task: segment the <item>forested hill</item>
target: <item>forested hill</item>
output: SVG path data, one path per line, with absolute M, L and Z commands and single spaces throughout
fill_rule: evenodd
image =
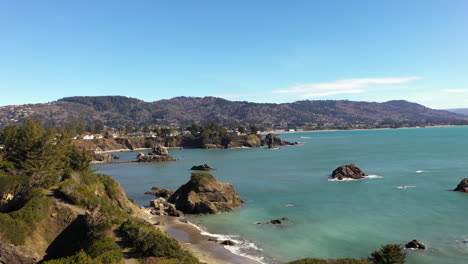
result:
M 89 124 L 101 123 L 108 126 L 117 127 L 131 125 L 137 126 L 152 125 L 167 125 L 174 124 L 184 126 L 197 122 L 203 123 L 212 121 L 227 125 L 250 124 L 281 128 L 302 127 L 308 129 L 338 128 L 337 129 L 410 126 L 433 125 L 453 125 L 468 124 L 468 117 L 462 115 L 441 110 L 434 110 L 418 104 L 400 100 L 381 103 L 369 102 L 322 100 L 310 100 L 279 104 L 267 103 L 257 103 L 233 101 L 212 97 L 177 97 L 172 99 L 147 102 L 138 99 L 119 96 L 100 96 L 96 97 L 67 97 L 51 103 L 8 106 L 0 107 L 0 121 L 2 126 L 9 123 L 20 122 L 28 118 L 38 119 L 48 124 L 59 125 L 64 123 L 73 118 L 79 117 Z
M 464 115 L 468 116 L 468 108 L 458 108 L 456 109 L 447 109 L 447 111 L 455 113 Z

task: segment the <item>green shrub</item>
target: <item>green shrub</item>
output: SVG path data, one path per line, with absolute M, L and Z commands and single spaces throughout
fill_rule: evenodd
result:
M 25 223 L 19 220 L 14 219 L 9 215 L 0 213 L 0 237 L 3 241 L 11 243 L 15 245 L 24 245 L 27 232 L 27 227 Z
M 406 252 L 402 249 L 400 245 L 396 244 L 388 244 L 381 246 L 381 247 L 379 251 L 375 251 L 371 253 L 371 257 L 369 259 L 375 264 L 401 264 L 405 263 L 406 257 Z
M 26 199 L 28 200 L 24 206 L 20 209 L 11 213 L 10 214 L 13 219 L 21 220 L 30 225 L 34 223 L 39 222 L 46 218 L 49 214 L 52 203 L 52 198 L 47 197 L 44 193 L 44 190 L 39 188 L 35 188 L 27 195 Z
M 149 224 L 138 220 L 131 221 L 127 221 L 122 224 L 120 230 L 125 240 L 135 248 L 135 252 L 141 257 L 166 257 L 170 259 L 178 259 L 180 263 L 189 264 L 196 264 L 200 263 L 197 259 L 181 248 L 178 242 L 175 240 L 166 236 Z
M 92 257 L 97 260 L 101 262 L 109 264 L 118 263 L 123 259 L 123 256 L 120 247 L 116 243 L 113 238 L 104 238 L 93 242 L 89 248 L 87 249 L 87 253 Z
M 81 252 L 69 257 L 52 260 L 44 262 L 44 264 L 101 264 L 101 262 L 97 260 L 94 259 L 85 253 L 86 252 L 81 251 Z

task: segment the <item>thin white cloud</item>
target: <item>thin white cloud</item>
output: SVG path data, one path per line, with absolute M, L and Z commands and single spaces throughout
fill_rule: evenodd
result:
M 468 93 L 468 89 L 447 89 L 444 91 L 451 93 Z
M 398 84 L 402 84 L 421 79 L 420 77 L 402 77 L 398 78 L 371 78 L 349 79 L 335 81 L 331 82 L 319 83 L 303 84 L 299 84 L 287 89 L 279 90 L 275 90 L 271 92 L 278 94 L 300 94 L 303 98 L 321 97 L 340 94 L 362 93 L 367 92 L 365 88 L 384 85 Z

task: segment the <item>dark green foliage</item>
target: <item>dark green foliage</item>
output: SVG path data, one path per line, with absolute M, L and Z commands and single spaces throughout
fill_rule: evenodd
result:
M 84 149 L 79 150 L 76 146 L 72 145 L 69 149 L 67 154 L 69 161 L 69 166 L 71 170 L 78 171 L 89 171 L 91 167 L 91 160 L 88 152 Z
M 6 214 L 0 213 L 0 239 L 5 242 L 11 243 L 15 245 L 20 245 L 24 244 L 27 232 L 27 227 L 24 222 L 13 219 L 10 215 Z
M 399 244 L 388 244 L 386 245 L 381 246 L 380 250 L 371 253 L 371 257 L 369 259 L 375 264 L 401 264 L 405 263 L 406 257 L 406 253 Z
M 369 260 L 363 259 L 343 258 L 345 259 L 323 259 L 311 258 L 308 258 L 304 259 L 294 261 L 286 263 L 288 264 L 373 264 Z
M 127 221 L 122 224 L 120 230 L 122 235 L 129 244 L 134 248 L 136 253 L 142 257 L 166 257 L 172 259 L 179 259 L 177 263 L 192 264 L 196 264 L 200 263 L 197 259 L 181 248 L 177 241 L 166 236 L 149 224 L 138 220 L 134 220 L 130 221 Z
M 94 259 L 83 251 L 81 251 L 75 255 L 65 258 L 57 259 L 44 262 L 44 264 L 101 264 L 103 263 L 96 259 Z
M 119 263 L 123 259 L 123 255 L 120 247 L 116 243 L 113 238 L 102 238 L 93 242 L 90 247 L 86 250 L 89 255 L 90 256 L 101 263 L 106 263 L 110 264 Z

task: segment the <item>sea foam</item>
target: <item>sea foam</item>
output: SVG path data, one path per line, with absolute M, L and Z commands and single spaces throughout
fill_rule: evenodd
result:
M 233 241 L 236 245 L 232 246 L 227 245 L 223 247 L 228 250 L 232 253 L 236 255 L 244 257 L 258 262 L 261 264 L 277 263 L 269 260 L 263 255 L 263 250 L 257 246 L 253 243 L 243 239 L 238 235 L 232 235 L 216 234 L 206 231 L 206 229 L 189 221 L 186 222 L 193 226 L 200 231 L 200 234 L 214 238 L 220 241 L 229 240 Z
M 359 181 L 369 179 L 376 179 L 383 178 L 383 176 L 377 175 L 368 175 L 361 179 L 344 178 L 342 180 L 329 178 L 328 181 L 335 181 L 339 182 L 350 181 Z

